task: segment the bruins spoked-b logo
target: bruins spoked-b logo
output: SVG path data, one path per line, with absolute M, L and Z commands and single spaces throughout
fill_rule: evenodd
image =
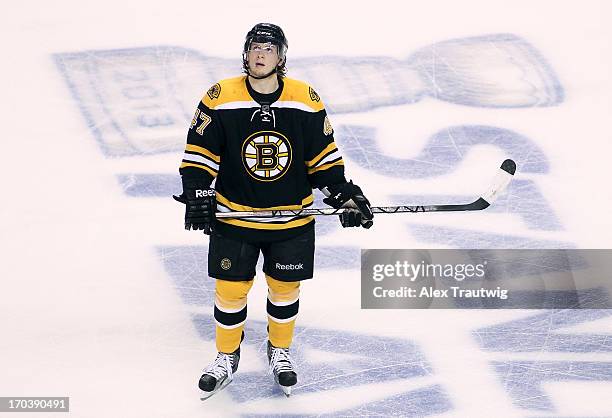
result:
M 283 135 L 274 131 L 260 131 L 249 136 L 244 142 L 242 148 L 242 157 L 244 166 L 247 172 L 254 178 L 261 181 L 273 181 L 278 179 L 284 175 L 290 166 L 292 159 L 292 151 L 290 141 Z
M 230 260 L 227 258 L 223 258 L 220 263 L 221 268 L 224 270 L 228 270 L 230 269 L 232 264 L 231 265 L 231 260 Z

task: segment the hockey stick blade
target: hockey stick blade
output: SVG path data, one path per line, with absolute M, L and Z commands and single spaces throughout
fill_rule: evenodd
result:
M 490 189 L 485 192 L 477 199 L 471 203 L 463 204 L 398 206 L 372 207 L 372 212 L 376 214 L 385 213 L 408 213 L 429 212 L 452 211 L 477 211 L 485 209 L 490 206 L 505 189 L 511 181 L 516 170 L 516 165 L 514 161 L 510 159 L 506 159 L 501 165 Z M 333 208 L 305 208 L 307 209 L 287 210 L 280 210 L 250 211 L 242 212 L 237 211 L 231 212 L 220 212 L 216 213 L 216 218 L 262 218 L 305 216 L 336 215 L 346 210 L 346 208 L 335 209 Z
M 512 159 L 507 159 L 500 165 L 500 170 L 495 178 L 492 186 L 490 190 L 481 197 L 489 204 L 487 206 L 493 203 L 497 199 L 498 195 L 502 193 L 507 187 L 511 181 L 516 170 L 516 164 Z
M 506 159 L 502 163 L 496 176 L 493 181 L 492 186 L 476 200 L 473 202 L 468 204 L 431 206 L 429 210 L 425 206 L 425 211 L 476 211 L 485 209 L 490 206 L 507 187 L 511 181 L 516 170 L 516 163 L 510 159 Z

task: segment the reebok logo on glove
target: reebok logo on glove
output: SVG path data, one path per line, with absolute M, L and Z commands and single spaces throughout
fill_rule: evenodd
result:
M 201 190 L 197 189 L 196 191 L 195 189 L 195 197 L 198 198 L 210 196 L 215 196 L 215 190 L 212 189 L 208 190 Z

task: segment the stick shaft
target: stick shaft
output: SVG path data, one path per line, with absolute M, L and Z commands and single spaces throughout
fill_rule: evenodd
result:
M 499 171 L 494 179 L 491 187 L 477 199 L 471 203 L 463 204 L 431 205 L 412 205 L 372 207 L 372 212 L 376 214 L 410 213 L 427 212 L 454 211 L 477 211 L 485 209 L 504 191 L 512 179 L 516 169 L 516 165 L 513 160 L 507 159 L 501 165 Z M 333 208 L 305 208 L 307 209 L 289 210 L 273 210 L 236 212 L 216 212 L 216 218 L 272 218 L 279 217 L 312 216 L 336 215 L 346 210 L 346 208 L 335 209 Z
M 285 216 L 317 216 L 338 215 L 347 209 L 343 208 L 337 209 L 331 208 L 308 208 L 299 210 L 282 210 L 260 211 L 226 212 L 217 212 L 216 218 L 245 218 L 258 217 L 269 218 Z M 394 206 L 372 207 L 372 213 L 377 214 L 411 213 L 426 212 L 449 211 L 468 211 L 481 210 L 487 207 L 488 203 L 482 199 L 478 200 L 469 204 L 447 205 L 416 205 L 412 206 L 408 205 Z

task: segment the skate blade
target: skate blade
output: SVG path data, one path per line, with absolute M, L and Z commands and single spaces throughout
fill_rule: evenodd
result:
M 214 390 L 210 392 L 201 391 L 200 389 L 200 400 L 204 401 L 205 400 L 213 396 L 218 390 Z
M 292 389 L 292 387 L 290 386 L 285 386 L 279 385 L 284 393 L 286 397 L 290 397 Z
M 204 401 L 208 399 L 225 388 L 230 382 L 231 384 L 232 380 L 227 380 L 227 378 L 224 382 L 212 391 L 211 392 L 207 392 L 200 390 L 200 400 Z

